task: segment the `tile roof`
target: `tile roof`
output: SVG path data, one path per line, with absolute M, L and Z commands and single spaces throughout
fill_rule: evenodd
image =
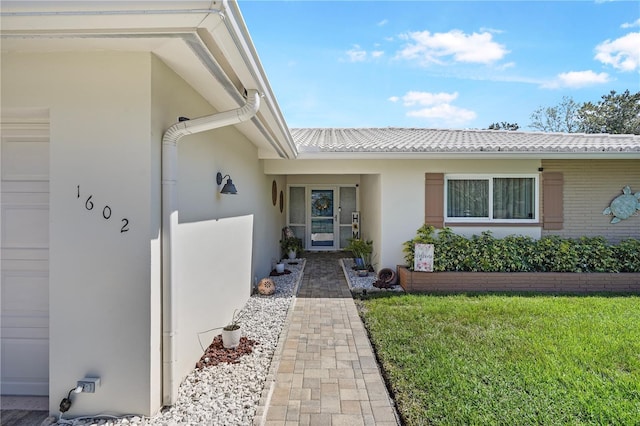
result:
M 298 128 L 289 130 L 300 153 L 427 153 L 435 154 L 478 153 L 509 153 L 518 154 L 531 153 L 567 153 L 571 154 L 590 153 L 631 153 L 640 154 L 640 135 L 581 134 L 577 133 L 550 133 L 490 130 L 451 130 L 416 128 Z

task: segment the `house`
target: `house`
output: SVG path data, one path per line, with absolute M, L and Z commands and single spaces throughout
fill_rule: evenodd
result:
M 628 237 L 640 238 L 640 216 L 633 216 L 614 224 L 602 212 L 626 185 L 640 192 L 640 136 L 559 134 L 494 131 L 413 129 L 288 129 L 235 1 L 89 2 L 82 3 L 10 1 L 2 2 L 2 394 L 49 395 L 51 412 L 57 412 L 59 400 L 85 376 L 100 376 L 100 390 L 71 408 L 70 417 L 102 412 L 152 414 L 175 401 L 178 385 L 201 355 L 196 333 L 224 325 L 249 296 L 256 279 L 267 275 L 278 255 L 282 227 L 289 226 L 310 250 L 340 250 L 354 234 L 374 241 L 374 263 L 380 268 L 402 264 L 402 246 L 424 222 L 470 235 L 489 229 L 496 235 L 603 235 L 613 242 Z M 238 194 L 221 194 L 222 188 L 233 181 Z
M 101 377 L 99 391 L 71 407 L 69 417 L 102 412 L 152 414 L 175 400 L 178 385 L 202 354 L 196 333 L 226 325 L 235 309 L 244 306 L 256 278 L 268 275 L 272 259 L 278 257 L 284 214 L 272 198 L 272 188 L 285 189 L 285 177 L 265 175 L 262 164 L 268 158 L 295 158 L 296 150 L 235 2 L 187 1 L 135 2 L 2 2 L 2 394 L 49 395 L 51 413 L 57 413 L 60 400 L 85 376 Z M 233 182 L 238 194 L 220 194 L 224 184 Z
M 640 213 L 614 224 L 602 211 L 629 185 L 634 193 L 640 192 L 640 135 L 563 134 L 480 130 L 451 130 L 384 128 L 380 129 L 291 129 L 299 153 L 295 159 L 265 161 L 265 173 L 287 176 L 290 206 L 287 221 L 289 226 L 305 237 L 306 248 L 314 248 L 315 222 L 314 195 L 328 193 L 336 198 L 337 232 L 341 248 L 351 233 L 351 209 L 357 206 L 360 234 L 374 243 L 374 262 L 380 268 L 404 264 L 402 243 L 414 237 L 417 229 L 425 223 L 441 228 L 447 226 L 457 233 L 470 236 L 489 229 L 497 237 L 515 234 L 538 238 L 548 235 L 576 238 L 582 236 L 603 236 L 613 243 L 626 238 L 640 238 Z M 331 219 L 319 217 L 320 223 Z

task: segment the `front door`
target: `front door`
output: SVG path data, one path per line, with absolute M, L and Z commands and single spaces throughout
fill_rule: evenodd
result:
M 338 247 L 336 224 L 337 226 L 337 212 L 335 206 L 335 196 L 336 192 L 335 188 L 312 188 L 310 200 L 311 204 L 309 210 L 311 214 L 310 221 L 311 235 L 309 248 L 312 250 L 336 250 Z

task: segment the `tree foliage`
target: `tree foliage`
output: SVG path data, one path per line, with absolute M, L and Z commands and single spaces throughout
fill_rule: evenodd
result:
M 488 130 L 499 130 L 516 131 L 520 128 L 518 124 L 516 123 L 512 123 L 504 122 L 505 121 L 498 123 L 498 122 L 490 124 L 488 128 Z
M 570 97 L 564 96 L 559 105 L 551 107 L 541 107 L 535 110 L 530 117 L 532 121 L 530 125 L 531 128 L 545 132 L 556 132 L 571 133 L 579 131 L 579 118 L 578 113 L 580 105 Z
M 586 133 L 632 134 L 640 134 L 640 92 L 632 94 L 626 89 L 624 93 L 618 94 L 614 91 L 602 96 L 602 100 L 595 104 L 588 102 L 582 105 L 578 113 L 580 124 L 580 131 Z
M 531 128 L 545 132 L 553 132 L 574 133 L 578 132 L 587 133 L 632 134 L 640 134 L 640 92 L 632 94 L 626 89 L 624 93 L 618 94 L 614 91 L 602 96 L 601 100 L 596 103 L 588 102 L 581 104 L 577 103 L 570 97 L 565 96 L 558 105 L 550 107 L 540 107 L 531 114 Z

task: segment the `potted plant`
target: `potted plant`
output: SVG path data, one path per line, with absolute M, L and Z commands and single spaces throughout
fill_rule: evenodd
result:
M 344 248 L 353 254 L 355 267 L 359 271 L 358 274 L 365 277 L 371 267 L 371 257 L 373 250 L 373 242 L 370 240 L 366 240 L 359 238 L 348 238 L 348 245 Z
M 289 236 L 283 238 L 280 242 L 280 246 L 284 255 L 285 255 L 290 259 L 295 259 L 298 254 L 302 252 L 302 240 L 294 236 Z
M 222 330 L 222 335 L 223 347 L 227 349 L 236 348 L 240 341 L 241 333 L 241 329 L 239 321 L 240 317 L 237 308 L 232 315 L 232 319 Z

